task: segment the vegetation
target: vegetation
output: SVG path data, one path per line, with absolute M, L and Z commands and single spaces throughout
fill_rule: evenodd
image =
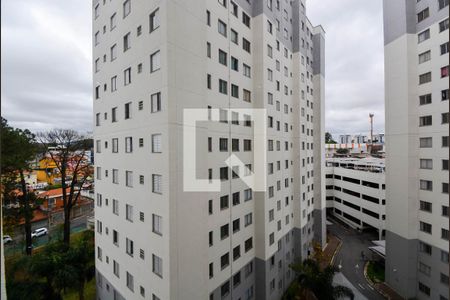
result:
M 33 217 L 32 203 L 37 199 L 34 194 L 28 192 L 25 180 L 25 172 L 30 170 L 29 162 L 34 158 L 37 152 L 35 141 L 35 136 L 28 130 L 23 130 L 9 126 L 6 119 L 2 117 L 1 120 L 1 182 L 3 197 L 6 203 L 10 203 L 17 198 L 19 198 L 20 204 L 20 208 L 12 214 L 7 214 L 7 219 L 20 220 L 23 216 L 25 223 L 24 227 L 25 231 L 26 251 L 27 255 L 32 255 L 31 221 Z M 17 188 L 17 180 L 19 180 L 18 189 Z
M 340 148 L 336 150 L 336 153 L 341 154 L 347 154 L 349 153 L 349 149 L 345 148 Z
M 329 132 L 325 132 L 325 143 L 328 144 L 335 144 L 338 142 L 334 141 L 332 136 Z
M 378 282 L 384 282 L 385 280 L 385 269 L 383 265 L 379 262 L 370 261 L 369 263 L 368 261 L 367 271 L 367 275 L 369 279 L 373 282 L 377 283 Z
M 333 280 L 335 273 L 339 270 L 334 266 L 327 266 L 322 270 L 318 262 L 311 259 L 307 259 L 302 262 L 298 262 L 290 266 L 296 273 L 296 279 L 283 297 L 284 300 L 299 299 L 312 299 L 310 293 L 312 292 L 317 299 L 324 299 L 331 300 L 338 299 L 342 297 L 348 297 L 353 300 L 354 296 L 352 290 L 347 287 L 338 285 L 333 287 Z
M 78 299 L 85 300 L 85 289 L 86 283 L 92 280 L 95 274 L 94 257 L 94 233 L 91 231 L 84 231 L 73 243 L 72 247 L 68 248 L 62 240 L 58 240 L 51 243 L 46 246 L 40 251 L 36 251 L 35 255 L 31 256 L 23 256 L 15 260 L 9 262 L 9 267 L 7 264 L 7 290 L 9 299 L 40 299 L 59 300 L 66 291 L 74 290 L 78 290 Z
M 81 188 L 86 181 L 90 176 L 92 172 L 85 155 L 85 151 L 90 149 L 92 142 L 74 130 L 66 129 L 55 129 L 50 131 L 39 133 L 39 138 L 42 147 L 55 165 L 61 176 L 61 184 L 63 201 L 64 215 L 64 220 L 63 241 L 68 248 L 70 244 L 70 227 L 71 221 L 70 217 L 72 209 L 76 204 L 80 196 Z

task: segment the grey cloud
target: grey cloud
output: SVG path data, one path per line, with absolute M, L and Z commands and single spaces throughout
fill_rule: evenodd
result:
M 325 114 L 326 130 L 335 135 L 347 133 L 352 134 L 367 134 L 369 130 L 369 113 L 375 113 L 374 126 L 376 132 L 384 132 L 384 77 L 382 7 L 381 0 L 371 0 L 367 1 L 355 0 L 307 0 L 307 13 L 314 24 L 322 24 L 326 32 L 326 72 L 325 93 L 326 97 Z

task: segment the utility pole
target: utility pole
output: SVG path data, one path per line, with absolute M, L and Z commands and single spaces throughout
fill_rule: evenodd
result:
M 370 145 L 370 149 L 369 153 L 371 154 L 372 153 L 373 145 L 373 119 L 374 115 L 373 113 L 369 113 L 370 123 L 370 138 L 371 140 Z

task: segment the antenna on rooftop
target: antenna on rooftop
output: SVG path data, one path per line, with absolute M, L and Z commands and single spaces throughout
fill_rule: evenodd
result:
M 369 153 L 372 153 L 373 145 L 373 119 L 374 115 L 373 113 L 369 113 L 370 123 L 370 149 Z

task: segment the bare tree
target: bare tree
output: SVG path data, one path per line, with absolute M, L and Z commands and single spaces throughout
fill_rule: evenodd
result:
M 70 246 L 70 226 L 71 222 L 70 218 L 72 209 L 77 203 L 80 197 L 81 189 L 88 178 L 92 173 L 88 158 L 86 156 L 86 151 L 91 148 L 91 143 L 86 137 L 71 129 L 55 129 L 47 132 L 39 133 L 38 138 L 45 150 L 45 154 L 52 160 L 60 174 L 61 180 L 63 202 L 64 214 L 64 218 L 63 241 L 66 246 Z

